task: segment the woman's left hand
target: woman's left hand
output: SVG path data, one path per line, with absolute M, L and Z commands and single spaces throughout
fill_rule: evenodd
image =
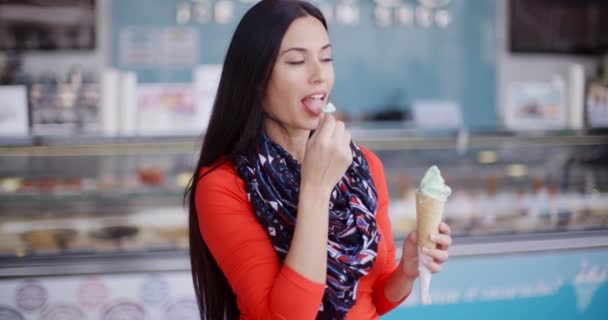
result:
M 448 249 L 452 243 L 451 230 L 448 224 L 441 222 L 439 226 L 439 234 L 432 234 L 430 240 L 438 245 L 435 249 L 423 248 L 423 254 L 431 258 L 424 263 L 432 273 L 436 273 L 440 271 L 443 263 L 445 263 L 448 259 Z M 418 253 L 417 236 L 417 232 L 413 231 L 407 237 L 403 244 L 401 261 L 399 266 L 406 277 L 413 279 L 417 278 L 419 274 L 418 269 L 418 262 L 419 258 Z

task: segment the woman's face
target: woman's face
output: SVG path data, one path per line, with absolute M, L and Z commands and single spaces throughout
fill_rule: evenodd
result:
M 321 108 L 326 104 L 334 82 L 334 73 L 331 48 L 328 33 L 319 20 L 310 16 L 306 16 L 294 20 L 284 35 L 266 92 L 263 104 L 264 110 L 279 121 L 289 129 L 296 129 L 312 130 L 316 129 Z

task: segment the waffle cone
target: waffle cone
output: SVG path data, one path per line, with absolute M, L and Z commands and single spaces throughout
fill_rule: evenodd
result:
M 438 233 L 438 227 L 441 221 L 444 208 L 444 202 L 418 192 L 416 194 L 417 233 L 418 237 L 418 245 L 430 248 L 435 248 L 436 244 L 430 240 L 430 234 L 434 233 Z

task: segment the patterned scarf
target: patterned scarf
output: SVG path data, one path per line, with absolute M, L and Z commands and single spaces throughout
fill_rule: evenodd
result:
M 355 303 L 359 278 L 367 274 L 373 266 L 376 257 L 380 234 L 377 229 L 375 217 L 377 206 L 377 193 L 371 177 L 366 159 L 357 145 L 351 142 L 353 162 L 331 193 L 329 209 L 328 252 L 326 289 L 317 319 L 344 319 L 346 314 Z M 264 134 L 257 147 L 257 158 L 251 159 L 242 156 L 235 165 L 239 176 L 244 180 L 249 200 L 258 220 L 267 231 L 281 262 L 286 258 L 296 225 L 301 165 L 286 151 Z

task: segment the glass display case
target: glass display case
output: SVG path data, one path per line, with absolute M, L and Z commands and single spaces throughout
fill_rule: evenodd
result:
M 369 141 L 369 145 L 383 161 L 391 195 L 390 212 L 396 234 L 402 235 L 415 227 L 415 191 L 426 169 L 436 163 L 454 193 L 446 203 L 443 219 L 452 226 L 455 238 L 472 238 L 529 234 L 602 230 L 608 228 L 608 148 L 605 136 L 543 136 L 469 135 L 463 133 L 453 138 L 390 138 L 385 136 L 383 141 Z
M 68 258 L 72 261 L 84 258 L 149 256 L 153 253 L 179 253 L 184 256 L 188 245 L 187 228 L 187 215 L 183 205 L 184 190 L 190 178 L 197 151 L 195 138 L 123 138 L 76 137 L 66 139 L 40 138 L 27 145 L 4 147 L 0 149 L 0 239 L 0 260 L 7 265 L 18 263 L 28 265 L 26 261 L 57 260 Z
M 48 265 L 48 272 L 66 272 L 52 266 L 68 262 L 86 271 L 123 270 L 116 261 L 126 257 L 130 272 L 145 268 L 188 270 L 187 249 L 187 215 L 183 200 L 184 189 L 190 178 L 199 148 L 200 137 L 143 137 L 131 138 L 73 137 L 67 138 L 35 137 L 6 143 L 0 149 L 0 260 L 0 276 L 18 276 L 40 271 L 27 266 Z M 415 227 L 414 193 L 423 174 L 430 165 L 437 164 L 454 192 L 446 204 L 444 218 L 452 227 L 455 239 L 455 252 L 469 244 L 482 244 L 489 241 L 514 242 L 518 239 L 606 236 L 608 228 L 608 136 L 576 134 L 515 135 L 506 133 L 472 134 L 465 132 L 421 133 L 399 129 L 367 129 L 360 127 L 351 129 L 356 141 L 375 152 L 383 161 L 391 198 L 389 210 L 396 240 L 401 239 Z M 159 261 L 151 265 L 145 262 L 151 259 Z M 134 259 L 143 259 L 141 263 L 133 263 Z
M 398 253 L 405 235 L 415 227 L 414 194 L 424 172 L 430 165 L 438 165 L 454 192 L 446 204 L 444 219 L 452 226 L 455 244 L 450 248 L 450 261 L 441 273 L 433 277 L 432 292 L 434 309 L 420 305 L 416 293 L 382 319 L 445 317 L 453 319 L 484 319 L 498 308 L 505 311 L 495 315 L 500 319 L 541 319 L 566 317 L 570 319 L 605 319 L 605 302 L 608 291 L 608 136 L 577 133 L 561 133 L 513 135 L 508 133 L 423 132 L 400 129 L 352 127 L 352 134 L 356 141 L 375 152 L 383 161 L 391 199 L 389 209 Z M 73 319 L 117 317 L 132 319 L 199 319 L 189 270 L 187 212 L 183 204 L 184 191 L 196 162 L 201 140 L 196 137 L 97 137 L 75 136 L 70 138 L 36 137 L 1 140 L 0 152 L 0 314 L 18 319 Z

